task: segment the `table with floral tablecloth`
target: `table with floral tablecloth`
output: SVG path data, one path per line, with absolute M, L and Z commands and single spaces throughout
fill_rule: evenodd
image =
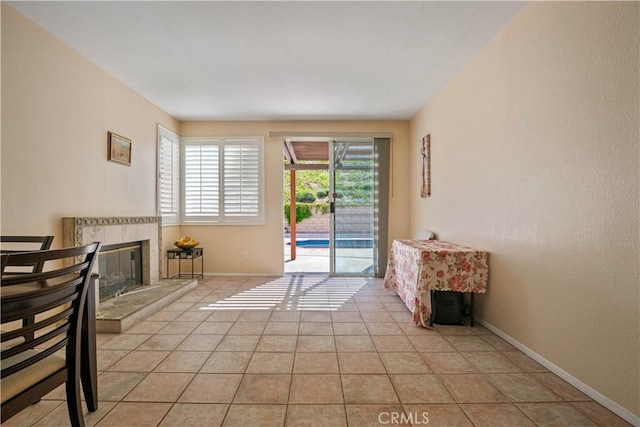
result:
M 477 293 L 485 293 L 487 285 L 489 269 L 487 252 L 456 244 L 435 240 L 394 240 L 391 249 L 384 281 L 384 287 L 396 291 L 412 313 L 412 319 L 413 323 L 427 327 L 430 323 L 431 311 L 431 290 L 466 292 Z

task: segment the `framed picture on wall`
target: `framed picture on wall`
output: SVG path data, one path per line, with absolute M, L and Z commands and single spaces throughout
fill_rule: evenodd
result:
M 430 171 L 431 167 L 430 144 L 430 134 L 428 134 L 422 139 L 421 154 L 422 158 L 421 177 L 421 189 L 420 194 L 421 198 L 426 198 L 431 196 L 431 175 Z
M 131 140 L 111 132 L 108 132 L 108 160 L 111 161 L 127 165 L 131 165 L 131 160 L 132 142 Z

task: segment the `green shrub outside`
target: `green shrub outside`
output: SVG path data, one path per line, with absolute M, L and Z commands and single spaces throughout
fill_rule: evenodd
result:
M 318 199 L 323 199 L 327 197 L 329 193 L 329 191 L 327 190 L 320 190 L 316 192 L 316 195 Z
M 329 214 L 329 203 L 296 203 L 296 223 L 299 223 L 315 214 Z M 285 203 L 284 208 L 284 214 L 287 221 L 288 225 L 290 225 L 290 205 Z
M 312 192 L 308 191 L 303 191 L 296 195 L 296 202 L 305 203 L 312 203 L 316 201 L 316 197 Z
M 309 204 L 305 203 L 296 204 L 296 223 L 302 222 L 303 220 L 312 216 L 312 213 Z M 284 205 L 284 213 L 288 224 L 290 225 L 290 205 L 286 204 L 288 205 Z

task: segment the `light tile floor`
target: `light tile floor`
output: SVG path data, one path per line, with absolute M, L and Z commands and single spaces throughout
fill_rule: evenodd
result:
M 438 326 L 432 331 L 411 324 L 408 310 L 395 293 L 384 289 L 379 279 L 351 278 L 329 278 L 317 275 L 296 275 L 279 278 L 236 277 L 205 278 L 193 291 L 121 335 L 98 335 L 99 411 L 85 414 L 86 425 L 109 426 L 372 426 L 379 425 L 486 426 L 622 426 L 628 424 L 483 327 Z M 68 426 L 63 386 L 3 425 L 7 426 Z

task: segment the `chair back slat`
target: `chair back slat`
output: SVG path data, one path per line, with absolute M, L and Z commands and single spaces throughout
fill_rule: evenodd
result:
M 48 250 L 50 248 L 55 236 L 0 236 L 0 251 L 3 253 L 8 253 L 29 252 L 39 250 Z M 25 272 L 38 272 L 43 271 L 44 263 L 37 263 L 35 264 L 27 264 L 20 267 L 26 267 Z M 22 272 L 20 269 L 15 272 Z
M 80 295 L 74 291 L 75 287 L 82 284 L 82 280 L 79 277 L 77 280 L 54 286 L 55 288 L 62 287 L 57 291 L 51 291 L 52 288 L 43 288 L 37 295 L 35 291 L 27 293 L 29 298 L 18 298 L 8 296 L 5 300 L 2 306 L 3 310 L 2 317 L 2 322 L 5 323 L 46 312 L 74 300 Z
M 67 274 L 63 277 L 51 278 L 48 280 L 31 280 L 27 282 L 23 281 L 17 282 L 15 280 L 16 276 L 12 274 L 10 279 L 4 276 L 2 281 L 3 295 L 3 300 L 6 305 L 14 304 L 20 309 L 24 311 L 31 307 L 41 306 L 44 301 L 54 301 L 58 299 L 64 298 L 72 294 L 74 289 L 84 281 L 84 275 L 80 274 Z M 42 273 L 32 273 L 33 277 Z
M 30 324 L 18 330 L 8 331 L 1 335 L 1 342 L 8 342 L 18 338 L 23 338 L 31 334 L 37 330 L 51 325 L 56 324 L 67 317 L 70 316 L 72 309 L 70 306 L 68 309 L 33 324 Z
M 4 235 L 0 237 L 0 243 L 24 243 L 39 244 L 40 246 L 39 250 L 45 250 L 49 249 L 55 236 L 21 236 L 23 235 L 11 236 Z
M 71 328 L 68 315 L 64 322 L 65 323 L 60 323 L 51 328 L 45 329 L 41 327 L 42 334 L 39 335 L 32 340 L 25 340 L 21 343 L 12 346 L 3 350 L 1 355 L 1 359 L 4 360 L 17 354 L 22 353 L 34 347 L 45 348 L 53 343 L 48 341 L 54 340 L 58 335 L 65 334 L 65 340 L 66 338 L 66 332 Z
M 10 267 L 30 265 L 34 263 L 41 265 L 53 260 L 69 259 L 73 257 L 78 257 L 86 255 L 90 252 L 90 248 L 94 244 L 90 245 L 53 250 L 22 252 L 17 253 L 2 251 L 3 254 L 12 255 L 2 260 L 2 271 L 5 272 L 6 267 Z M 32 272 L 41 274 L 44 276 L 35 276 L 43 279 L 49 277 L 51 272 L 40 273 L 42 270 Z M 82 270 L 81 263 L 71 266 L 76 270 Z M 52 271 L 59 271 L 62 269 L 56 269 Z
M 47 284 L 46 281 L 50 279 L 55 278 L 59 280 L 64 279 L 64 275 L 69 275 L 78 274 L 88 266 L 86 262 L 81 264 L 53 269 L 43 272 L 33 273 L 29 273 L 30 282 L 45 282 L 43 287 L 50 287 L 51 284 Z M 18 283 L 23 283 L 24 279 L 20 277 L 23 274 L 16 274 L 12 272 L 8 272 L 9 275 L 3 277 L 2 285 L 12 285 Z M 0 267 L 6 272 L 5 268 L 13 265 L 0 265 Z M 11 256 L 15 257 L 25 255 L 25 253 L 17 254 Z M 14 260 L 8 257 L 6 262 L 10 263 Z
M 84 307 L 86 303 L 88 288 L 92 283 L 90 275 L 101 244 L 94 243 L 79 247 L 16 253 L 3 253 L 0 258 L 0 264 L 3 273 L 0 291 L 2 330 L 0 337 L 3 347 L 0 357 L 2 364 L 0 371 L 1 384 L 19 384 L 21 372 L 49 357 L 58 358 L 55 353 L 65 349 L 64 361 L 59 369 L 15 396 L 3 397 L 2 406 L 2 423 L 23 408 L 26 401 L 33 403 L 62 383 L 67 382 L 67 390 L 79 390 L 80 354 L 80 337 Z M 43 271 L 24 274 L 8 272 L 9 267 L 29 264 L 43 265 Z M 72 424 L 76 424 L 82 414 L 70 409 Z M 15 322 L 28 318 L 33 320 L 27 322 Z

